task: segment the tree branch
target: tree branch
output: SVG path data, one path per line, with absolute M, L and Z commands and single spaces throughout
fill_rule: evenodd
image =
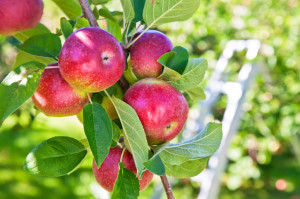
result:
M 164 176 L 160 176 L 162 182 L 166 193 L 168 199 L 175 199 L 175 198 L 174 196 L 171 188 L 167 178 L 166 175 L 162 175 Z
M 83 14 L 88 20 L 91 26 L 95 27 L 99 27 L 99 26 L 95 17 L 93 13 L 87 0 L 79 0 L 79 2 L 81 6 Z

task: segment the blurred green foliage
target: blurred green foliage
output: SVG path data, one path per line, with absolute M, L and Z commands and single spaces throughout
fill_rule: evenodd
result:
M 234 39 L 259 39 L 263 44 L 257 60 L 265 63 L 257 80 L 248 93 L 246 102 L 244 106 L 244 113 L 239 131 L 233 140 L 228 154 L 229 164 L 222 178 L 222 187 L 219 198 L 225 199 L 256 198 L 283 198 L 300 199 L 300 193 L 300 71 L 300 6 L 298 0 L 280 0 L 276 1 L 268 0 L 219 0 L 213 1 L 203 0 L 199 10 L 191 19 L 185 22 L 175 23 L 160 26 L 159 29 L 166 32 L 175 45 L 180 45 L 188 49 L 193 57 L 202 57 L 207 58 L 211 72 L 218 58 L 228 41 Z M 35 112 L 30 101 L 9 118 L 0 130 L 0 198 L 94 198 L 91 185 L 96 185 L 91 169 L 92 159 L 91 154 L 86 160 L 82 167 L 71 175 L 60 178 L 43 178 L 30 175 L 22 170 L 24 160 L 28 152 L 35 146 L 46 139 L 58 135 L 72 136 L 81 140 L 84 136 L 82 127 L 74 117 L 68 118 L 50 118 Z M 12 46 L 17 41 L 13 38 L 0 36 L 0 80 L 8 73 L 13 64 L 17 50 Z M 196 198 L 200 189 L 200 185 L 187 179 L 175 180 L 174 193 L 176 198 L 184 199 Z M 42 22 L 54 32 L 59 25 L 59 20 L 63 15 L 51 0 L 44 0 L 45 6 L 44 16 Z M 235 55 L 230 63 L 232 70 L 227 72 L 230 78 L 234 78 L 243 63 L 248 61 L 244 59 L 244 51 Z M 219 101 L 214 113 L 217 119 L 221 119 L 226 105 L 226 96 Z M 150 198 L 156 185 L 152 185 L 143 192 L 141 198 Z M 109 5 L 116 7 L 116 0 L 112 0 Z

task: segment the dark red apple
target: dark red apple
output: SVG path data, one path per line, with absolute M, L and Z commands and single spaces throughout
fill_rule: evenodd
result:
M 106 190 L 112 193 L 114 185 L 118 175 L 120 158 L 122 153 L 122 149 L 118 146 L 114 148 L 111 148 L 108 155 L 104 161 L 101 165 L 99 169 L 98 169 L 96 164 L 94 160 L 93 163 L 93 172 L 96 179 L 99 184 Z M 134 161 L 134 160 L 130 152 L 126 150 L 124 153 L 122 161 L 125 164 L 124 167 L 135 174 L 137 173 L 136 167 Z M 141 180 L 139 180 L 140 187 L 140 191 L 144 190 L 151 182 L 153 175 L 150 171 L 146 170 Z
M 107 88 L 108 88 L 117 82 L 123 74 L 125 66 L 125 56 L 122 47 L 112 35 L 106 31 L 96 27 L 86 27 L 81 29 L 80 29 L 70 35 L 63 46 L 59 56 L 59 68 L 62 75 L 67 82 L 78 88 L 88 92 L 98 92 Z
M 5 35 L 11 35 L 17 32 L 22 31 L 33 28 L 38 24 L 42 16 L 43 12 L 43 4 L 42 0 L 0 0 L 0 34 Z
M 125 94 L 123 100 L 131 106 L 136 111 L 143 126 L 147 137 L 148 143 L 151 145 L 164 143 L 169 141 L 176 137 L 182 129 L 186 121 L 188 114 L 188 105 L 186 100 L 184 96 L 176 89 L 168 83 L 162 80 L 154 78 L 146 78 L 139 81 L 132 86 L 128 90 Z
M 42 75 L 37 89 L 32 98 L 32 100 L 36 107 L 47 115 L 52 116 L 69 116 L 78 114 L 88 102 L 87 93 L 76 88 L 74 88 L 65 81 L 61 75 L 58 68 L 49 68 L 44 71 Z
M 162 65 L 157 62 L 158 58 L 164 54 L 171 51 L 173 47 L 172 43 L 166 35 L 158 31 L 154 30 L 147 30 L 130 48 L 130 65 L 133 71 L 139 78 L 152 77 L 157 77 L 161 74 L 162 70 Z M 140 31 L 133 36 L 133 40 L 140 35 L 142 31 Z

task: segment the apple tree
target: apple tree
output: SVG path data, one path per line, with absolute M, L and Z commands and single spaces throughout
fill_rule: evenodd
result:
M 0 0 L 0 6 L 3 16 L 0 20 L 0 34 L 13 36 L 20 42 L 15 46 L 19 51 L 13 69 L 0 84 L 0 115 L 1 123 L 30 98 L 37 109 L 50 117 L 59 117 L 76 115 L 83 125 L 85 139 L 77 140 L 71 137 L 62 136 L 50 138 L 34 148 L 25 159 L 24 170 L 35 175 L 57 177 L 70 174 L 78 168 L 85 159 L 86 155 L 91 152 L 94 158 L 93 171 L 95 178 L 102 187 L 112 193 L 112 198 L 137 198 L 140 192 L 149 185 L 154 175 L 160 175 L 168 198 L 174 198 L 166 175 L 181 178 L 188 178 L 199 174 L 206 166 L 208 159 L 219 148 L 222 137 L 222 124 L 211 122 L 195 137 L 187 141 L 179 143 L 170 143 L 184 128 L 188 115 L 189 106 L 206 97 L 200 84 L 204 77 L 208 62 L 202 58 L 190 58 L 187 50 L 180 46 L 173 46 L 172 41 L 163 33 L 152 29 L 161 24 L 187 20 L 195 13 L 200 4 L 200 0 L 120 0 L 123 11 L 110 11 L 106 6 L 107 0 L 86 0 L 54 1 L 64 12 L 68 18 L 62 18 L 55 34 L 51 33 L 47 27 L 39 23 L 43 12 L 43 4 L 41 0 Z M 97 22 L 101 22 L 100 28 Z

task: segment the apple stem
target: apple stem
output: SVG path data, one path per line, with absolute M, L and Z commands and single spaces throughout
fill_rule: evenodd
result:
M 124 147 L 120 158 L 120 162 L 122 162 L 123 156 L 125 152 L 126 148 Z
M 59 66 L 49 66 L 45 67 L 45 69 L 50 69 L 59 68 Z
M 175 198 L 172 191 L 171 187 L 166 176 L 167 175 L 162 175 L 164 176 L 160 176 L 162 182 L 166 193 L 168 199 L 175 199 Z
M 141 37 L 146 31 L 150 29 L 150 26 L 149 26 L 140 34 L 132 41 L 124 48 L 127 49 Z
M 95 17 L 93 13 L 87 0 L 79 0 L 79 2 L 81 6 L 83 14 L 88 20 L 91 26 L 95 27 L 99 27 L 99 26 Z
M 87 94 L 90 104 L 94 104 L 93 103 L 89 94 L 88 92 Z
M 103 90 L 107 96 L 111 101 L 114 105 L 114 102 L 111 97 L 109 93 L 108 94 L 107 90 Z

